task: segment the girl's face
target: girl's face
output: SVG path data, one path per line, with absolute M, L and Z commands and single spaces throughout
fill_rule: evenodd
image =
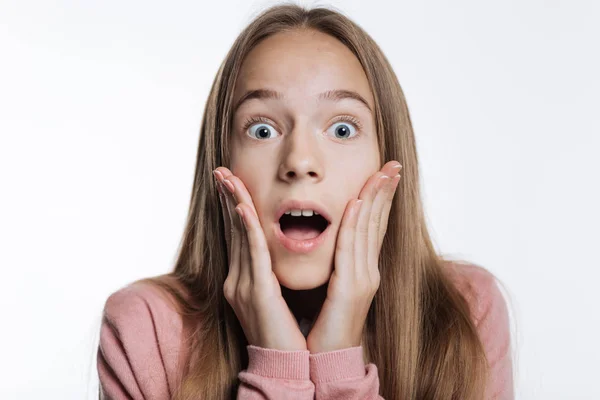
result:
M 231 147 L 231 172 L 243 182 L 251 196 L 268 244 L 273 270 L 280 283 L 287 288 L 297 290 L 317 288 L 327 282 L 333 270 L 337 234 L 348 202 L 357 197 L 369 177 L 381 168 L 374 118 L 374 100 L 365 74 L 359 61 L 348 48 L 331 36 L 312 30 L 279 33 L 267 38 L 251 51 L 244 60 L 234 93 L 235 105 L 250 91 L 261 89 L 276 92 L 280 95 L 267 96 L 267 91 L 248 97 L 234 110 Z M 300 253 L 287 249 L 278 238 L 279 219 L 276 215 L 284 201 L 291 200 L 315 202 L 326 211 L 331 221 L 323 243 L 310 252 Z M 320 98 L 325 92 L 343 89 L 342 95 Z M 248 120 L 260 118 L 245 126 Z M 351 93 L 355 98 L 343 94 Z

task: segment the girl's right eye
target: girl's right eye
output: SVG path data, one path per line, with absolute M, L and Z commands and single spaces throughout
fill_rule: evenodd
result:
M 266 124 L 262 123 L 264 124 L 257 124 L 251 127 L 250 129 L 250 133 L 253 137 L 263 139 L 271 139 L 270 135 L 272 132 L 276 132 L 270 125 Z M 257 135 L 259 136 L 254 136 Z
M 264 118 L 260 117 L 253 117 L 246 121 L 243 128 L 244 133 L 249 127 L 250 134 L 253 138 L 264 139 L 271 139 L 270 135 L 274 132 L 277 132 Z

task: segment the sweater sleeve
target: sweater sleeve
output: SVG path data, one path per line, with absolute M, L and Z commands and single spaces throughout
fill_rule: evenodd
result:
M 510 324 L 507 305 L 494 276 L 486 270 L 478 269 L 477 273 L 473 280 L 477 301 L 475 305 L 475 323 L 484 348 L 489 368 L 489 374 L 484 397 L 487 400 L 514 400 L 514 392 L 511 347 Z
M 173 386 L 176 382 L 176 358 L 180 341 L 181 325 L 174 317 L 175 311 L 169 312 L 168 308 L 157 302 L 152 293 L 130 285 L 112 294 L 105 303 L 100 331 L 100 340 L 97 358 L 97 366 L 100 383 L 100 398 L 113 400 L 130 399 L 170 399 Z
M 483 346 L 489 369 L 488 379 L 486 383 L 484 400 L 513 400 L 514 396 L 510 326 L 507 304 L 498 285 L 496 277 L 489 271 L 483 267 L 475 264 L 451 263 L 448 270 L 451 274 L 455 283 L 469 305 L 470 311 L 480 339 Z
M 471 309 L 476 327 L 484 348 L 489 367 L 489 374 L 485 390 L 485 400 L 513 400 L 514 396 L 510 339 L 510 327 L 507 306 L 494 276 L 482 267 L 474 265 L 463 266 L 459 265 L 459 288 L 465 295 Z M 379 381 L 377 367 L 373 364 L 364 365 L 362 346 L 330 352 L 310 354 L 310 376 L 315 385 L 316 400 L 361 399 L 384 399 L 379 394 Z
M 146 285 L 131 285 L 112 294 L 105 303 L 101 327 L 100 340 L 97 356 L 97 367 L 100 384 L 100 400 L 164 400 L 171 399 L 181 379 L 179 361 L 182 339 L 182 320 L 178 313 L 167 304 L 164 298 Z M 249 364 L 248 369 L 239 373 L 240 382 L 237 399 L 314 399 L 314 384 L 309 380 L 308 365 L 308 350 L 295 352 L 281 351 L 248 346 L 249 356 Z M 187 353 L 182 357 L 187 360 Z
M 248 368 L 238 374 L 240 385 L 238 392 L 238 399 L 275 399 L 314 400 L 315 387 L 309 376 L 309 351 L 284 351 L 247 345 L 249 360 Z
M 377 366 L 371 363 L 366 366 L 364 362 L 362 346 L 328 352 L 309 354 L 310 376 L 315 385 L 315 400 L 371 400 L 384 399 L 379 394 L 379 380 Z

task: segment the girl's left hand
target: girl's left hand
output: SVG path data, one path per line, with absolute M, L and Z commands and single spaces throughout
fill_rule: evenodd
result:
M 387 227 L 390 209 L 400 177 L 398 173 L 402 167 L 398 162 L 392 161 L 385 164 L 382 169 L 369 178 L 359 195 L 359 199 L 352 199 L 346 207 L 337 238 L 333 271 L 328 286 L 327 295 L 320 312 L 307 338 L 307 348 L 312 354 L 360 346 L 365 322 L 373 298 L 379 287 L 380 277 L 378 263 L 381 246 Z

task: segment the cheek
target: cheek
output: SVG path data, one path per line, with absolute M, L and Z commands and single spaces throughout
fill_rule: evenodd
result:
M 242 173 L 241 170 L 237 173 L 233 171 L 231 172 L 240 179 L 244 185 L 246 190 L 255 202 L 255 194 L 264 193 L 265 188 L 265 184 L 264 180 L 261 181 L 259 177 L 254 174 L 248 172 L 249 168 L 245 168 Z
M 254 167 L 246 167 L 244 168 L 238 168 L 237 173 L 232 169 L 232 173 L 242 181 L 255 209 L 259 217 L 269 213 L 270 212 L 269 207 L 273 203 L 269 201 L 269 193 L 271 192 L 270 181 L 266 178 L 267 172 L 262 169 L 257 169 Z
M 345 179 L 340 179 L 335 183 L 340 194 L 343 193 L 345 198 L 349 201 L 354 198 L 358 198 L 360 193 L 372 175 L 378 171 L 377 167 L 372 159 L 363 163 L 355 162 L 352 164 L 351 168 L 344 172 Z
M 267 173 L 266 169 L 267 167 L 263 158 L 263 162 L 260 161 L 260 157 L 253 156 L 252 152 L 236 150 L 232 152 L 230 168 L 233 175 L 240 179 L 250 194 L 259 193 L 261 182 L 264 186 L 264 181 Z

